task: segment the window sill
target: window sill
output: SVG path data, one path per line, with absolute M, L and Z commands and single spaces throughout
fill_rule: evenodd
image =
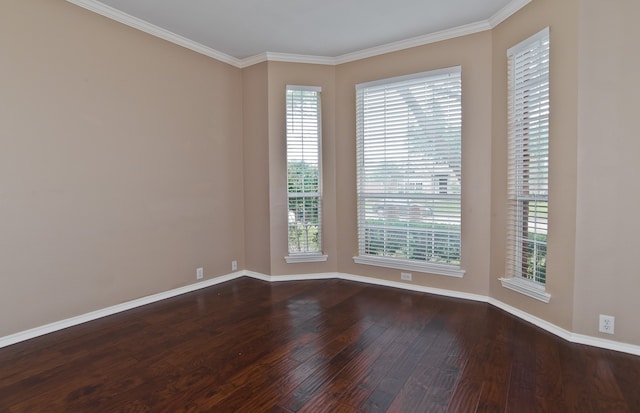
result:
M 402 270 L 416 271 L 431 274 L 449 276 L 460 278 L 464 277 L 465 271 L 456 266 L 452 266 L 439 264 L 425 263 L 415 262 L 407 260 L 397 259 L 384 257 L 362 256 L 356 256 L 352 258 L 356 264 L 362 264 Z
M 296 254 L 285 256 L 285 260 L 288 264 L 301 263 L 322 262 L 326 262 L 328 258 L 328 255 L 323 255 L 320 253 L 315 254 Z
M 527 280 L 520 278 L 513 277 L 511 278 L 500 278 L 503 287 L 517 292 L 546 303 L 550 302 L 551 295 L 546 292 L 544 287 Z

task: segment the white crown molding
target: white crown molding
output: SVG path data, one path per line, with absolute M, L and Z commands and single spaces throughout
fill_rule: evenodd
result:
M 206 46 L 143 20 L 135 17 L 95 0 L 65 0 L 71 3 L 141 31 L 204 55 L 225 63 L 238 67 L 241 65 L 241 60 Z
M 273 61 L 293 63 L 304 63 L 308 64 L 331 65 L 335 65 L 336 59 L 332 57 L 317 56 L 309 55 L 301 55 L 281 53 L 276 53 L 268 52 L 266 54 L 268 61 Z
M 513 0 L 487 20 L 492 28 L 494 28 L 517 12 L 531 2 L 533 0 Z
M 374 47 L 342 55 L 335 58 L 334 64 L 337 65 L 351 62 L 384 54 L 403 50 L 416 47 L 477 33 L 492 29 L 487 20 L 486 20 L 429 34 L 387 44 Z
M 239 68 L 245 68 L 266 61 L 329 65 L 338 65 L 380 55 L 472 34 L 492 29 L 532 1 L 533 0 L 513 0 L 489 19 L 421 36 L 399 41 L 333 57 L 266 52 L 242 59 L 237 58 L 211 48 L 133 16 L 106 5 L 96 0 L 65 0 L 71 3 L 149 34 L 189 49 L 204 55 Z
M 238 68 L 244 68 L 267 61 L 294 63 L 315 64 L 332 66 L 336 64 L 336 59 L 332 57 L 317 56 L 309 55 L 302 55 L 281 53 L 265 52 L 241 60 Z
M 238 67 L 242 69 L 243 68 L 249 67 L 254 65 L 257 64 L 268 61 L 268 57 L 267 53 L 260 53 L 260 54 L 245 58 L 240 60 Z
M 0 338 L 0 348 L 90 321 L 176 296 L 208 287 L 245 276 L 268 282 L 300 281 L 313 280 L 339 279 L 431 294 L 480 302 L 485 302 L 549 332 L 569 342 L 607 349 L 640 356 L 640 346 L 571 332 L 556 325 L 490 297 L 481 295 L 457 291 L 441 289 L 356 275 L 336 272 L 326 273 L 283 275 L 270 276 L 251 271 L 243 270 L 157 294 L 152 295 L 49 324 Z

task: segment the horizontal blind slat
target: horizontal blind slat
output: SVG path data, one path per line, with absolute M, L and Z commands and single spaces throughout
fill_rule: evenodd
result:
M 548 216 L 549 118 L 550 99 L 549 88 L 549 42 L 548 29 L 517 46 L 508 53 L 509 61 L 508 81 L 509 85 L 509 155 L 507 181 L 508 185 L 508 207 L 507 216 L 508 222 L 506 267 L 509 276 L 525 278 L 543 285 L 546 280 L 546 243 Z
M 286 90 L 286 117 L 288 212 L 289 253 L 316 253 L 321 252 L 321 214 L 322 201 L 321 197 L 320 148 L 320 89 L 313 87 L 306 87 L 288 86 Z
M 357 152 L 358 172 L 358 229 L 360 255 L 376 255 L 428 262 L 448 263 L 459 267 L 460 259 L 461 86 L 460 72 L 421 77 L 399 82 L 378 83 L 370 87 L 356 87 L 358 148 Z

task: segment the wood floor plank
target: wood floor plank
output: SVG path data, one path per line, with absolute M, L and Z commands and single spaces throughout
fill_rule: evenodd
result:
M 317 353 L 312 357 L 289 372 L 285 372 L 275 380 L 273 384 L 261 389 L 246 388 L 232 393 L 218 405 L 210 407 L 230 410 L 228 411 L 262 411 L 266 407 L 275 403 L 291 411 L 297 411 L 304 403 L 309 396 L 307 392 L 312 392 L 332 375 L 332 368 L 336 368 L 347 358 L 356 352 L 364 345 L 374 340 L 385 330 L 379 326 L 374 324 L 363 331 L 355 330 L 350 340 L 343 340 L 337 339 L 327 345 L 322 351 Z
M 564 345 L 563 341 L 547 332 L 531 327 L 533 335 L 532 339 L 535 343 L 535 351 L 536 357 L 535 370 L 535 374 L 531 375 L 535 381 L 535 400 L 536 412 L 569 411 L 564 399 L 564 390 L 561 366 L 560 346 Z
M 536 376 L 532 373 L 536 367 L 536 344 L 535 340 L 536 332 L 531 326 L 521 323 L 517 323 L 515 329 L 514 338 L 512 342 L 512 359 L 508 391 L 506 411 L 514 413 L 534 413 L 538 411 L 536 405 Z
M 389 369 L 370 395 L 362 404 L 360 408 L 366 411 L 386 411 L 402 388 L 409 377 L 413 372 L 421 358 L 428 352 L 444 329 L 444 324 L 443 320 L 437 318 L 430 321 L 425 330 L 421 331 L 414 341 L 401 353 L 402 355 Z
M 488 331 L 491 338 L 491 349 L 483 367 L 484 373 L 484 378 L 482 390 L 478 404 L 477 412 L 488 412 L 502 410 L 506 404 L 510 380 L 511 365 L 513 360 L 513 354 L 511 349 L 513 337 L 512 333 L 517 321 L 511 316 L 504 317 L 496 317 L 490 325 Z
M 631 412 L 640 412 L 640 396 L 637 394 L 640 393 L 639 385 L 640 381 L 640 365 L 637 361 L 637 357 L 625 354 L 620 354 L 615 357 L 610 358 L 610 367 L 615 378 L 615 380 L 624 396 L 628 407 Z
M 467 314 L 460 311 L 460 302 L 455 299 L 441 304 L 438 315 L 441 319 L 446 321 L 444 329 L 418 363 L 413 373 L 409 378 L 390 406 L 389 411 L 422 411 L 437 412 L 446 411 L 457 383 L 466 364 L 461 358 L 466 358 L 471 352 L 471 346 L 472 340 L 464 340 L 464 333 L 469 330 L 468 324 L 470 320 Z
M 290 348 L 285 347 L 273 351 L 272 356 L 262 361 L 256 366 L 242 370 L 235 376 L 217 388 L 217 395 L 208 397 L 202 404 L 213 409 L 218 403 L 229 403 L 234 397 L 241 402 L 251 403 L 251 397 L 259 400 L 269 398 L 265 394 L 271 393 L 281 396 L 286 395 L 317 369 L 322 367 L 332 355 L 337 354 L 358 337 L 366 332 L 374 324 L 368 323 L 354 324 L 323 346 L 319 347 L 316 353 L 303 362 L 298 361 L 288 357 Z M 275 402 L 282 398 L 274 397 L 269 400 Z
M 640 412 L 640 357 L 569 343 L 487 304 L 338 280 L 272 283 L 243 278 L 107 317 L 0 349 L 0 412 L 198 412 L 202 411 L 291 413 L 296 412 L 479 412 L 483 411 L 530 412 Z
M 384 350 L 367 368 L 363 375 L 361 380 L 353 382 L 339 397 L 345 403 L 357 408 L 361 406 L 387 376 L 389 371 L 394 367 L 403 356 L 407 348 L 411 346 L 427 328 L 440 307 L 440 303 L 429 300 L 420 300 L 415 298 L 403 301 L 403 311 L 396 314 L 392 329 L 387 330 L 393 340 Z M 410 313 L 412 318 L 407 317 L 406 313 Z M 411 323 L 406 321 L 412 319 Z

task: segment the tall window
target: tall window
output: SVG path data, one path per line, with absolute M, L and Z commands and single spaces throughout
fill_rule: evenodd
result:
M 320 111 L 320 95 L 321 89 L 317 87 L 293 86 L 287 86 L 286 93 L 286 130 L 288 209 L 288 262 L 312 261 L 319 260 L 314 258 L 322 257 L 321 250 L 321 208 L 322 204 L 321 193 L 321 134 Z
M 357 85 L 357 180 L 359 255 L 353 259 L 359 263 L 457 276 L 462 276 L 463 272 L 460 268 L 461 254 L 461 67 L 445 69 Z
M 507 276 L 517 281 L 527 281 L 533 287 L 543 290 L 546 282 L 547 233 L 548 213 L 549 147 L 549 116 L 550 104 L 549 85 L 550 41 L 548 28 L 508 50 L 508 81 L 509 85 L 508 140 L 509 161 L 508 166 L 508 201 Z M 548 302 L 548 295 L 543 294 L 540 299 Z

